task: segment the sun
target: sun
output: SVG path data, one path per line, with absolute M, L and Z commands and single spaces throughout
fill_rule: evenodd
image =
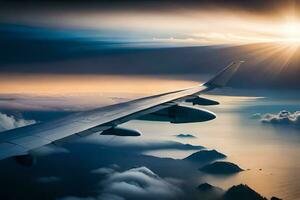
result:
M 300 22 L 291 22 L 284 24 L 282 28 L 283 38 L 284 41 L 293 43 L 300 43 Z

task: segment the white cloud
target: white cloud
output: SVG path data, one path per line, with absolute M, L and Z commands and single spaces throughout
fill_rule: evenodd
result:
M 103 175 L 107 174 L 110 174 L 114 172 L 115 172 L 115 170 L 111 168 L 107 168 L 103 167 L 104 168 L 99 168 L 91 171 L 91 173 L 98 174 L 105 174 Z
M 261 119 L 262 115 L 261 113 L 256 113 L 252 115 L 251 118 L 254 119 Z
M 0 132 L 3 131 L 12 129 L 29 125 L 36 123 L 36 121 L 34 120 L 32 120 L 18 119 L 13 116 L 10 116 L 6 114 L 0 112 Z
M 182 194 L 181 190 L 176 184 L 170 182 L 166 179 L 160 177 L 149 169 L 145 167 L 139 167 L 137 168 L 133 168 L 123 172 L 112 172 L 105 180 L 100 183 L 103 189 L 99 198 L 101 200 L 107 199 L 108 196 L 113 197 L 113 199 L 165 199 L 178 199 Z
M 111 174 L 119 170 L 120 168 L 120 166 L 116 164 L 113 164 L 108 167 L 103 167 L 96 169 L 92 170 L 91 173 L 96 174 L 100 174 L 104 175 Z
M 111 165 L 113 166 L 103 168 L 99 168 L 90 172 L 94 174 L 99 173 L 105 175 L 105 179 L 102 180 L 99 184 L 99 192 L 97 196 L 93 197 L 79 197 L 71 196 L 60 198 L 58 200 L 130 200 L 148 200 L 153 199 L 168 200 L 179 199 L 183 197 L 183 191 L 179 187 L 182 181 L 175 179 L 162 178 L 146 167 L 140 167 L 134 168 L 121 172 L 117 170 L 118 166 Z
M 285 110 L 283 110 L 276 114 L 267 113 L 263 115 L 260 115 L 260 121 L 263 123 L 276 124 L 285 125 L 289 125 L 300 126 L 300 111 L 293 112 L 289 112 Z M 254 115 L 258 116 L 257 114 Z

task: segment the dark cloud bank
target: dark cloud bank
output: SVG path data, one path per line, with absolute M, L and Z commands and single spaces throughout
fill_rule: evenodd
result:
M 270 88 L 299 89 L 300 81 L 299 76 L 300 72 L 299 61 L 300 50 L 295 51 L 287 64 L 281 59 L 283 52 L 278 51 L 271 54 L 266 58 L 265 51 L 275 48 L 273 44 L 257 44 L 238 46 L 210 46 L 194 47 L 142 48 L 135 43 L 101 39 L 95 40 L 87 40 L 83 38 L 70 35 L 73 32 L 79 30 L 73 30 L 61 33 L 59 30 L 51 30 L 44 28 L 10 25 L 7 24 L 2 26 L 0 33 L 0 41 L 2 47 L 0 51 L 0 73 L 31 73 L 78 74 L 107 74 L 138 75 L 153 74 L 158 75 L 163 74 L 174 75 L 199 74 L 215 73 L 223 68 L 231 62 L 235 60 L 244 60 L 246 61 L 228 85 L 239 88 Z M 48 37 L 45 38 L 38 38 L 44 34 Z M 49 35 L 55 35 L 49 40 Z M 197 80 L 194 75 L 192 79 Z M 56 35 L 64 35 L 59 37 Z
M 7 11 L 13 8 L 17 9 L 26 8 L 28 13 L 30 10 L 31 12 L 38 11 L 37 9 L 45 10 L 54 12 L 58 11 L 54 9 L 63 9 L 69 12 L 74 11 L 80 12 L 109 10 L 110 11 L 132 11 L 155 12 L 168 11 L 170 12 L 180 10 L 191 10 L 220 9 L 240 10 L 246 12 L 264 15 L 269 15 L 284 8 L 294 6 L 292 7 L 299 8 L 299 0 L 286 1 L 288 0 L 263 0 L 265 1 L 255 0 L 250 1 L 244 0 L 187 0 L 183 1 L 179 0 L 162 0 L 158 1 L 144 0 L 129 0 L 125 1 L 119 0 L 111 0 L 109 1 L 89 1 L 89 3 L 78 1 L 72 1 L 72 3 L 65 1 L 43 1 L 42 3 L 38 1 L 2 1 L 2 9 L 6 15 L 9 15 Z

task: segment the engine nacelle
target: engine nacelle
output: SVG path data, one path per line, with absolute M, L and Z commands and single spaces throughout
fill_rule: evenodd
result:
M 143 116 L 139 118 L 140 120 L 157 121 L 167 121 L 173 123 L 190 123 L 208 121 L 216 118 L 215 114 L 207 110 L 198 108 L 194 108 L 185 106 L 176 105 L 144 116 Z
M 122 128 L 118 127 L 113 127 L 115 128 L 111 128 L 102 132 L 102 133 L 99 134 L 103 135 L 107 135 L 124 136 L 139 136 L 142 134 L 139 131 L 135 130 Z
M 219 105 L 219 102 L 212 100 L 204 98 L 197 96 L 196 96 L 193 98 L 185 100 L 186 102 L 190 102 L 194 105 L 201 105 L 206 106 L 215 105 Z

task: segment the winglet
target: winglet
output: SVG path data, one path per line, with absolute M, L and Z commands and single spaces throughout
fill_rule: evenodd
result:
M 227 83 L 233 75 L 238 69 L 239 67 L 244 61 L 236 61 L 238 62 L 233 62 L 230 64 L 224 69 L 214 77 L 202 85 L 204 85 L 210 87 L 216 88 L 217 87 L 222 87 L 226 86 Z

